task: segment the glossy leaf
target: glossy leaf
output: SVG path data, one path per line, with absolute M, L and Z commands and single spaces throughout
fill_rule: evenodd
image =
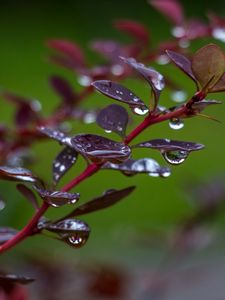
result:
M 202 88 L 203 88 L 209 84 L 208 88 L 209 92 L 213 86 L 217 83 L 223 74 L 224 73 L 225 65 L 225 59 L 223 51 L 216 45 L 212 44 L 209 44 L 201 48 L 193 55 L 192 64 L 192 69 L 194 74 L 196 78 L 199 82 Z
M 73 42 L 68 40 L 56 39 L 51 39 L 53 40 L 48 40 L 47 44 L 49 48 L 53 49 L 68 57 L 74 61 L 77 65 L 83 67 L 85 64 L 85 59 L 83 53 L 83 52 L 77 44 Z
M 112 190 L 107 191 L 102 195 L 98 197 L 97 197 L 90 201 L 85 203 L 74 210 L 66 217 L 73 217 L 82 215 L 94 212 L 111 206 L 115 204 L 119 201 L 126 197 L 135 190 L 135 186 L 131 186 L 120 190 Z
M 121 106 L 114 104 L 113 104 L 104 108 L 98 113 L 96 121 L 98 125 L 107 131 L 112 131 L 124 137 L 129 117 L 127 112 L 126 109 Z
M 180 3 L 179 4 L 178 0 L 149 0 L 149 3 L 160 12 L 167 17 L 170 21 L 176 25 L 177 25 L 181 24 L 184 19 L 183 10 Z
M 177 67 L 178 67 L 194 81 L 196 82 L 196 79 L 193 73 L 192 69 L 191 62 L 188 58 L 181 54 L 180 53 L 169 50 L 166 50 L 166 52 L 168 56 Z
M 161 91 L 164 89 L 165 85 L 165 81 L 163 75 L 158 72 L 152 68 L 148 67 L 147 68 L 144 64 L 136 62 L 137 61 L 133 58 L 127 58 L 121 57 L 122 60 L 127 64 L 137 71 L 149 84 L 151 87 L 153 91 L 154 97 L 153 109 L 155 109 L 157 106 Z
M 209 106 L 218 104 L 222 104 L 222 102 L 221 101 L 213 100 L 203 99 L 205 100 L 202 100 L 198 102 L 193 103 L 192 105 L 192 109 L 196 112 L 200 112 L 202 111 Z
M 47 127 L 42 126 L 37 129 L 44 135 L 56 140 L 61 144 L 68 145 L 66 146 L 71 146 L 70 142 L 71 138 L 69 137 L 64 133 L 63 132 L 56 129 L 47 128 Z
M 70 106 L 73 106 L 74 103 L 77 98 L 77 96 L 74 92 L 73 88 L 69 85 L 68 81 L 63 78 L 59 76 L 54 76 L 50 77 L 50 83 L 53 88 L 56 92 L 62 99 L 64 103 Z
M 94 162 L 101 163 L 105 161 L 110 161 L 116 163 L 126 160 L 130 156 L 131 152 L 130 148 L 126 145 L 122 143 L 116 142 L 101 136 L 90 134 L 81 134 L 76 136 L 71 139 L 71 143 L 72 147 L 82 155 Z
M 127 33 L 137 40 L 145 45 L 149 43 L 149 33 L 147 29 L 143 24 L 136 22 L 132 20 L 118 20 L 114 22 L 114 26 L 118 29 L 126 33 Z
M 218 81 L 210 90 L 210 92 L 221 92 L 225 91 L 225 74 L 224 72 L 222 76 Z
M 61 178 L 75 163 L 77 161 L 78 153 L 76 150 L 70 147 L 65 147 L 57 156 L 53 162 L 52 168 L 53 172 L 53 180 L 55 184 L 58 183 Z
M 161 150 L 165 151 L 178 150 L 188 151 L 188 152 L 200 150 L 204 148 L 204 145 L 197 143 L 190 142 L 180 141 L 165 139 L 156 139 L 144 142 L 143 142 L 132 147 L 136 147 L 149 148 L 156 149 L 161 151 Z
M 66 204 L 74 204 L 78 201 L 80 196 L 79 193 L 71 193 L 60 191 L 51 191 L 47 190 L 37 187 L 35 187 L 36 190 L 42 199 L 47 202 L 52 206 L 55 207 L 59 207 Z
M 18 232 L 18 230 L 12 228 L 6 227 L 0 227 L 0 245 L 4 244 L 6 242 L 15 236 Z
M 108 80 L 100 80 L 92 83 L 92 84 L 98 91 L 107 96 L 111 98 L 127 104 L 131 107 L 136 108 L 136 107 L 141 109 L 142 110 L 146 110 L 147 108 L 143 101 L 131 91 L 125 87 L 121 85 Z
M 28 284 L 34 281 L 35 279 L 28 277 L 12 274 L 0 274 L 0 282 L 3 283 L 13 283 L 24 284 Z
M 29 182 L 33 183 L 37 181 L 39 179 L 33 175 L 30 170 L 26 170 L 28 169 L 17 167 L 19 168 L 13 168 L 6 166 L 0 166 L 0 179 L 7 180 L 18 181 L 25 182 Z
M 27 185 L 22 184 L 18 184 L 17 186 L 17 190 L 27 199 L 36 210 L 39 208 L 39 205 L 36 197 L 33 191 L 26 186 Z
M 134 175 L 142 173 L 146 173 L 150 175 L 151 176 L 157 176 L 166 177 L 170 175 L 170 169 L 166 167 L 162 167 L 154 160 L 150 158 L 144 158 L 136 160 L 130 159 L 129 159 L 124 162 L 120 164 L 107 163 L 103 165 L 102 169 L 108 169 L 117 170 L 121 171 L 125 175 Z

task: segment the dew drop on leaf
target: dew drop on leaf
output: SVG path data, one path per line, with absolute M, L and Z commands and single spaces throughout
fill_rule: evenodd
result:
M 169 123 L 170 128 L 176 130 L 182 129 L 184 126 L 184 125 L 183 121 L 177 118 L 174 118 L 170 120 Z
M 83 246 L 84 246 L 88 239 L 88 236 L 81 236 L 77 235 L 73 235 L 63 239 L 66 243 L 74 248 L 79 248 Z
M 183 163 L 187 157 L 188 157 L 189 153 L 188 151 L 179 150 L 175 150 L 173 151 L 162 151 L 162 154 L 164 158 L 167 162 L 171 164 L 176 165 Z M 164 177 L 166 177 L 165 175 Z
M 132 109 L 135 114 L 140 115 L 144 115 L 148 113 L 150 111 L 146 108 L 147 109 L 143 109 L 139 107 L 135 107 Z

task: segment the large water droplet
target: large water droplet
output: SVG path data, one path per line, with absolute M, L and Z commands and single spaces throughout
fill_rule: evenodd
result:
M 218 28 L 214 28 L 212 32 L 212 35 L 214 38 L 223 42 L 225 42 L 225 28 L 221 27 L 216 27 Z
M 170 128 L 175 129 L 173 130 L 178 130 L 183 128 L 184 126 L 184 125 L 183 121 L 177 118 L 174 118 L 170 120 L 169 124 Z
M 73 235 L 68 237 L 67 237 L 63 239 L 67 244 L 75 248 L 79 248 L 83 246 L 84 246 L 88 239 L 88 234 L 87 236 Z
M 140 115 L 144 115 L 148 113 L 149 111 L 149 109 L 148 108 L 144 108 L 136 107 L 132 109 L 135 114 Z
M 176 27 L 173 27 L 171 32 L 174 37 L 178 38 L 182 38 L 185 34 L 185 29 L 183 27 L 179 26 L 174 26 Z
M 90 124 L 95 122 L 96 120 L 96 114 L 92 112 L 89 112 L 85 114 L 83 120 L 85 124 Z
M 162 151 L 162 154 L 164 158 L 167 162 L 171 164 L 176 165 L 183 163 L 187 157 L 188 157 L 189 153 L 188 151 L 179 150 L 175 150 L 173 151 Z M 166 171 L 164 175 L 165 178 L 167 174 L 167 173 Z M 169 173 L 168 177 L 170 175 Z
M 112 133 L 112 130 L 105 130 L 106 133 Z
M 181 103 L 185 101 L 187 97 L 187 95 L 184 91 L 180 90 L 176 90 L 178 91 L 174 91 L 171 93 L 171 97 L 173 101 L 177 103 Z

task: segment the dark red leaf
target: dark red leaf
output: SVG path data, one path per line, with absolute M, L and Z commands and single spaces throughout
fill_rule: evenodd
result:
M 184 19 L 183 10 L 178 0 L 149 0 L 149 3 L 161 13 L 167 17 L 173 24 L 178 25 L 182 23 Z
M 119 201 L 128 196 L 128 195 L 134 191 L 135 187 L 136 186 L 132 186 L 119 190 L 112 190 L 107 191 L 102 195 L 98 197 L 97 197 L 90 201 L 85 203 L 74 210 L 67 216 L 65 217 L 73 217 L 82 215 L 94 212 L 95 211 L 100 210 L 106 208 L 115 204 Z
M 101 136 L 90 134 L 80 134 L 71 139 L 71 144 L 79 153 L 92 161 L 97 163 L 101 163 L 107 161 L 117 163 L 121 162 L 125 160 L 130 156 L 131 152 L 130 148 L 126 145 L 122 143 L 116 142 Z
M 192 69 L 191 65 L 191 61 L 188 58 L 181 54 L 170 50 L 166 50 L 166 52 L 168 56 L 177 67 L 178 67 L 186 74 L 195 82 L 197 81 L 197 80 L 194 75 Z
M 122 106 L 114 104 L 113 104 L 104 108 L 98 113 L 96 121 L 98 125 L 107 131 L 112 131 L 124 137 L 129 117 L 127 111 Z
M 144 113 L 144 111 L 148 110 L 146 106 L 142 100 L 138 97 L 131 91 L 125 87 L 121 85 L 108 80 L 100 80 L 92 83 L 92 84 L 98 91 L 107 96 L 111 98 L 127 104 L 132 108 L 136 108 L 141 109 Z
M 17 167 L 19 168 L 13 168 L 6 166 L 0 166 L 0 179 L 7 180 L 18 181 L 29 182 L 33 183 L 37 181 L 39 179 L 33 175 L 30 170 L 26 170 L 28 169 Z
M 219 104 L 223 103 L 221 101 L 213 100 L 203 99 L 205 100 L 202 100 L 198 102 L 193 103 L 192 105 L 192 109 L 196 112 L 198 112 L 198 113 L 202 111 L 206 108 L 211 105 Z
M 147 45 L 149 42 L 149 33 L 147 29 L 144 25 L 139 23 L 132 20 L 118 20 L 114 22 L 114 26 L 118 29 L 126 33 L 127 33 L 137 40 L 145 45 Z
M 28 187 L 23 184 L 18 184 L 17 187 L 18 191 L 29 201 L 36 210 L 39 208 L 38 202 L 36 197 L 32 190 L 28 188 Z
M 53 162 L 53 167 L 52 165 L 53 173 L 53 180 L 55 184 L 58 183 L 58 182 L 65 173 L 74 165 L 77 160 L 78 152 L 74 149 L 69 147 L 65 147 L 57 156 Z
M 221 92 L 225 91 L 225 73 L 224 73 L 217 83 L 210 89 L 210 92 L 214 93 L 215 92 Z
M 40 188 L 36 186 L 35 188 L 38 193 L 42 199 L 49 203 L 51 206 L 55 207 L 59 207 L 66 204 L 74 204 L 78 201 L 80 196 L 79 193 L 71 193 L 59 191 L 51 191 Z

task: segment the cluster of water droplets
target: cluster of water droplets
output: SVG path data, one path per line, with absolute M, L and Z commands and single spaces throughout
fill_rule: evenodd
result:
M 177 118 L 172 118 L 169 122 L 169 126 L 171 129 L 178 130 L 183 128 L 184 127 L 184 123 L 181 119 Z

